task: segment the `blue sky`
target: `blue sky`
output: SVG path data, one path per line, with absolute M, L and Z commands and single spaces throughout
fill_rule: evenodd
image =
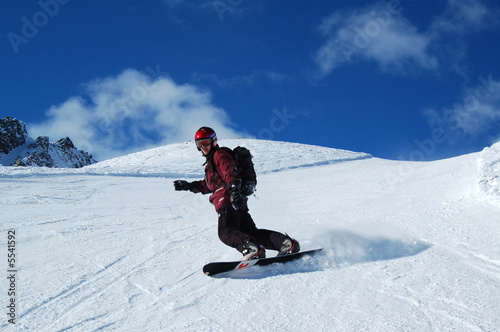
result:
M 199 126 L 210 125 L 217 131 L 219 138 L 248 137 L 312 144 L 364 152 L 383 158 L 413 160 L 432 160 L 480 150 L 500 139 L 500 6 L 494 0 L 414 0 L 368 1 L 160 0 L 41 0 L 37 1 L 2 1 L 0 60 L 1 117 L 11 115 L 27 123 L 30 136 L 47 135 L 53 141 L 63 136 L 70 136 L 77 147 L 91 152 L 99 160 L 147 148 L 191 139 Z

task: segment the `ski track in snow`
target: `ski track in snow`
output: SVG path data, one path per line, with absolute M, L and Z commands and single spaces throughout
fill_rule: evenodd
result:
M 15 228 L 17 235 L 18 268 L 17 325 L 0 320 L 1 331 L 272 331 L 276 330 L 347 331 L 394 331 L 407 330 L 430 331 L 500 331 L 500 225 L 497 184 L 500 155 L 497 144 L 479 153 L 428 163 L 388 161 L 353 152 L 287 143 L 250 140 L 228 140 L 228 146 L 245 145 L 253 152 L 259 180 L 257 198 L 250 198 L 251 213 L 258 226 L 286 232 L 299 239 L 303 250 L 324 247 L 324 254 L 293 263 L 252 268 L 208 279 L 200 270 L 206 262 L 238 259 L 238 253 L 220 243 L 217 237 L 216 215 L 206 196 L 173 191 L 172 180 L 179 178 L 197 179 L 202 177 L 202 160 L 191 142 L 162 147 L 107 161 L 78 170 L 0 167 L 2 233 Z M 4 308 L 7 303 L 6 280 L 2 277 L 0 303 Z M 6 255 L 6 242 L 0 242 L 2 249 Z

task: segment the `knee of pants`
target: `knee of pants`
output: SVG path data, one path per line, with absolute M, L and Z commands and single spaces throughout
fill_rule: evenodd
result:
M 218 236 L 221 241 L 224 242 L 224 239 L 227 238 L 228 233 L 226 229 L 219 228 L 218 231 Z

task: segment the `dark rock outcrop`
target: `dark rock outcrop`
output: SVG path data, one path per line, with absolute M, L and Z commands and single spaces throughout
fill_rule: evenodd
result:
M 0 120 L 0 164 L 7 166 L 30 166 L 78 168 L 96 163 L 98 162 L 88 153 L 82 150 L 77 150 L 73 143 L 69 137 L 62 138 L 51 144 L 47 136 L 42 136 L 38 137 L 34 140 L 29 136 L 26 130 L 26 125 L 21 121 L 14 119 L 9 115 L 5 118 Z
M 25 124 L 22 122 L 12 118 L 10 115 L 5 118 L 0 120 L 0 153 L 7 154 L 14 149 L 19 147 L 25 144 L 28 137 Z

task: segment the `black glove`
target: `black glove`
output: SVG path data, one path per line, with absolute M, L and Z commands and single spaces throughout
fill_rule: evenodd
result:
M 247 203 L 247 199 L 241 192 L 237 191 L 233 192 L 231 192 L 230 200 L 232 205 L 235 210 L 246 211 L 248 210 Z
M 187 190 L 191 191 L 195 193 L 199 192 L 198 186 L 198 182 L 189 182 L 182 180 L 175 180 L 174 182 L 174 186 L 176 191 L 187 191 Z
M 248 211 L 247 202 L 247 198 L 242 194 L 241 189 L 241 181 L 236 181 L 230 185 L 229 188 L 230 196 L 230 200 L 232 205 L 235 210 L 246 211 Z

